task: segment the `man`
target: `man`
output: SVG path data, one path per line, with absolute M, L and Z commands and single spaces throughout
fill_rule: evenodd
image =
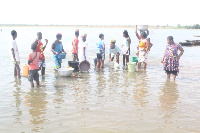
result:
M 46 43 L 44 47 L 43 48 L 43 43 L 41 41 L 42 37 L 42 33 L 40 32 L 38 32 L 37 35 L 37 39 L 38 43 L 36 51 L 40 53 L 44 60 L 45 58 L 44 53 L 43 53 L 48 43 L 48 41 L 49 40 L 45 39 Z M 44 62 L 41 69 L 41 75 L 44 76 L 45 75 L 45 71 L 46 63 Z M 40 60 L 39 58 L 39 62 L 38 66 L 40 66 L 42 62 L 41 58 Z
M 72 43 L 72 55 L 73 61 L 79 61 L 78 54 L 78 46 L 79 40 L 78 39 L 79 33 L 79 29 L 76 29 L 75 32 L 75 37 Z
M 109 51 L 109 62 L 114 60 L 115 55 L 116 57 L 116 61 L 119 65 L 119 60 L 120 50 L 118 46 L 116 44 L 115 46 L 116 40 L 111 40 Z

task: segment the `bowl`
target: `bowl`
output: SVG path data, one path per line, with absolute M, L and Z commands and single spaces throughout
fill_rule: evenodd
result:
M 62 68 L 58 69 L 58 72 L 60 76 L 71 76 L 71 75 L 73 72 L 74 68 Z
M 148 25 L 138 25 L 137 28 L 138 30 L 143 31 L 147 31 L 148 29 Z
M 82 72 L 88 72 L 90 69 L 90 63 L 87 61 L 82 61 L 79 65 L 79 70 Z
M 61 53 L 58 55 L 58 59 L 65 59 L 66 57 L 66 53 Z

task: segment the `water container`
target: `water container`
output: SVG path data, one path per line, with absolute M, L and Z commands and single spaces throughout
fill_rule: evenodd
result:
M 28 77 L 29 69 L 29 67 L 26 63 L 23 67 L 22 76 L 27 77 Z
M 135 70 L 136 62 L 131 62 L 129 63 L 128 64 L 128 68 L 129 72 L 135 72 Z
M 132 62 L 134 62 L 138 63 L 138 57 L 132 57 Z
M 148 29 L 148 25 L 138 25 L 137 28 L 138 30 L 143 31 L 147 31 Z

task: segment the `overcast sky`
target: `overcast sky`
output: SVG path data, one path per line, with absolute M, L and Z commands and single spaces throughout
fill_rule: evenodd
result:
M 78 25 L 134 25 L 138 24 L 159 25 L 175 25 L 179 24 L 184 25 L 191 25 L 200 23 L 199 9 L 200 0 L 136 0 L 138 1 L 132 0 L 0 0 L 0 24 L 51 24 Z

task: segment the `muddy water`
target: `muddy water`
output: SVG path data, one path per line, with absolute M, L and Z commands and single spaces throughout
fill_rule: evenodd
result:
M 67 77 L 60 77 L 57 73 L 53 71 L 53 63 L 50 50 L 50 46 L 54 39 L 57 32 L 63 33 L 63 44 L 66 51 L 70 51 L 71 41 L 73 37 L 74 28 L 15 28 L 18 32 L 18 36 L 17 41 L 19 46 L 21 61 L 21 68 L 27 61 L 27 56 L 30 51 L 30 44 L 35 38 L 35 33 L 42 30 L 44 38 L 49 38 L 49 44 L 45 52 L 47 68 L 45 78 L 40 77 L 41 87 L 30 88 L 30 85 L 26 78 L 18 80 L 13 77 L 13 66 L 10 60 L 9 46 L 10 40 L 10 31 L 14 28 L 2 27 L 3 31 L 0 35 L 0 44 L 1 48 L 0 65 L 1 70 L 0 85 L 0 102 L 0 132 L 6 132 L 10 133 L 15 132 L 154 132 L 200 132 L 199 123 L 200 125 L 200 117 L 198 111 L 200 108 L 200 87 L 199 83 L 200 79 L 200 59 L 199 55 L 200 47 L 183 47 L 185 51 L 184 55 L 180 58 L 180 72 L 175 82 L 166 79 L 166 75 L 162 69 L 162 65 L 160 61 L 162 58 L 166 43 L 166 37 L 172 34 L 177 42 L 187 40 L 194 39 L 192 36 L 200 32 L 197 30 L 167 30 L 151 29 L 150 34 L 151 40 L 154 45 L 149 55 L 147 70 L 137 69 L 134 74 L 122 69 L 122 65 L 120 68 L 107 67 L 103 70 L 99 71 L 95 71 L 93 60 L 95 57 L 95 40 L 98 40 L 98 33 L 105 33 L 105 41 L 107 45 L 110 39 L 116 38 L 119 46 L 122 42 L 122 33 L 124 29 L 108 29 L 104 28 L 88 29 L 81 29 L 79 30 L 88 33 L 88 42 L 90 46 L 89 51 L 89 57 L 92 67 L 90 73 L 79 73 L 77 78 Z M 137 41 L 134 35 L 134 29 L 128 29 L 132 40 L 131 56 L 135 56 L 135 48 L 137 45 Z M 63 67 L 68 65 L 67 61 L 72 59 L 68 52 L 67 59 L 63 61 Z M 120 64 L 122 64 L 122 57 L 120 57 Z

